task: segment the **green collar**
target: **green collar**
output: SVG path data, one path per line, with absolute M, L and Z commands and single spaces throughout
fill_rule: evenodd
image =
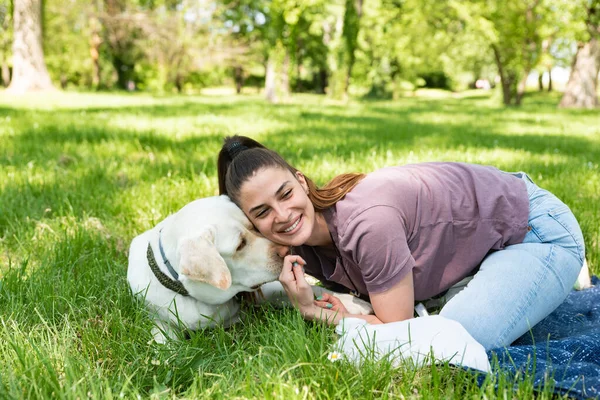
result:
M 151 247 L 149 242 L 147 250 L 147 258 L 150 268 L 160 283 L 165 287 L 181 295 L 185 296 L 189 296 L 188 292 L 181 282 L 178 280 L 174 280 L 170 278 L 164 273 L 160 270 L 158 266 Z

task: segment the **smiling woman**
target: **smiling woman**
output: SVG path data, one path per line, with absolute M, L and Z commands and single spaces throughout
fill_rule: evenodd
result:
M 412 318 L 414 302 L 440 295 L 462 279 L 474 276 L 468 286 L 444 305 L 440 314 L 461 323 L 473 337 L 488 349 L 508 345 L 551 312 L 563 301 L 576 280 L 584 259 L 583 237 L 577 221 L 568 207 L 552 194 L 540 188 L 524 173 L 505 173 L 493 167 L 459 163 L 427 163 L 385 168 L 368 174 L 342 174 L 321 188 L 275 153 L 248 137 L 237 136 L 226 139 L 218 160 L 220 194 L 227 194 L 242 210 L 262 235 L 273 242 L 292 248 L 291 254 L 279 254 L 285 257 L 280 279 L 289 296 L 305 318 L 337 323 L 349 315 L 373 323 L 392 322 Z M 358 295 L 369 296 L 376 316 L 350 315 L 334 296 L 314 300 L 312 292 L 304 277 L 303 269 L 323 282 L 341 285 Z
M 300 192 L 307 193 L 306 184 L 303 176 L 298 172 L 294 175 L 288 170 L 276 168 L 269 168 L 260 171 L 251 179 L 242 184 L 244 211 L 251 216 L 254 224 L 257 229 L 270 239 L 278 243 L 294 246 L 298 246 L 304 244 L 315 245 L 319 244 L 311 241 L 312 231 L 320 225 L 312 226 L 315 221 L 314 214 L 314 208 L 308 206 L 310 202 L 307 196 L 299 196 Z

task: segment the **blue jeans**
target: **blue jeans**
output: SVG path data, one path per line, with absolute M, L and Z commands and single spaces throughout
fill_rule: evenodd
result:
M 465 288 L 448 302 L 440 311 L 440 315 L 460 322 L 472 336 L 488 350 L 493 348 L 507 346 L 552 312 L 563 302 L 575 283 L 584 261 L 584 246 L 583 235 L 576 219 L 568 207 L 553 194 L 540 188 L 523 172 L 514 175 L 525 181 L 529 197 L 529 211 L 528 230 L 523 243 L 508 246 L 504 249 L 489 254 L 482 262 L 479 270 Z

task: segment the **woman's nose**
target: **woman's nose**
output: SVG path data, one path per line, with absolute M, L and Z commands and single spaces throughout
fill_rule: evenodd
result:
M 288 222 L 289 213 L 283 208 L 281 207 L 275 207 L 274 206 L 273 211 L 275 214 L 275 221 L 278 223 L 283 223 Z

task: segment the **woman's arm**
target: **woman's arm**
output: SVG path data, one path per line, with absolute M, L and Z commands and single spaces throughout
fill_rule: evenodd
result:
M 336 324 L 343 318 L 350 317 L 362 319 L 374 324 L 404 320 L 413 317 L 414 293 L 412 274 L 408 274 L 390 289 L 380 293 L 370 294 L 371 302 L 376 315 L 359 315 L 349 314 L 338 299 L 333 296 L 328 296 L 319 301 L 315 301 L 311 287 L 305 279 L 302 267 L 305 263 L 301 256 L 289 255 L 284 260 L 284 265 L 279 279 L 293 304 L 297 307 L 306 319 L 313 320 L 323 320 L 330 324 Z M 331 309 L 327 308 L 326 304 L 332 304 Z

